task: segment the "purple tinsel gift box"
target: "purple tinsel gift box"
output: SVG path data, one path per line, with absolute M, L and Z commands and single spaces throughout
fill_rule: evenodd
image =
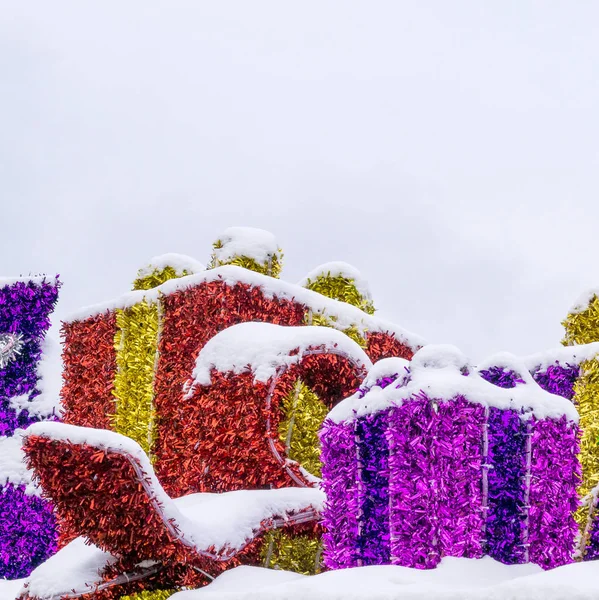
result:
M 32 483 L 22 459 L 20 448 L 20 432 L 30 424 L 48 418 L 54 418 L 52 407 L 40 394 L 39 384 L 40 376 L 39 369 L 45 335 L 50 326 L 50 316 L 57 302 L 59 281 L 39 277 L 0 281 L 0 578 L 23 578 L 56 550 L 57 528 L 51 505 L 39 497 L 39 491 Z
M 331 486 L 327 473 L 336 474 L 335 515 L 343 514 L 342 507 L 356 515 L 357 527 L 351 536 L 331 540 L 324 557 L 345 552 L 353 558 L 352 564 L 395 564 L 423 568 L 434 567 L 443 556 L 479 557 L 486 553 L 505 563 L 533 562 L 549 568 L 572 560 L 576 528 L 571 513 L 576 504 L 576 487 L 579 476 L 576 413 L 571 403 L 541 390 L 526 369 L 495 369 L 485 381 L 454 348 L 428 347 L 418 352 L 411 363 L 411 381 L 384 386 L 366 386 L 331 412 L 326 427 L 345 430 L 344 462 L 353 466 L 342 475 L 335 471 L 335 439 L 323 431 L 324 490 Z M 354 458 L 348 445 L 354 432 Z M 324 522 L 331 516 L 327 509 Z

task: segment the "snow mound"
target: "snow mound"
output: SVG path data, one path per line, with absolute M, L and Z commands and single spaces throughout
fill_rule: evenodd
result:
M 267 382 L 279 368 L 298 363 L 307 349 L 321 347 L 347 357 L 354 362 L 368 368 L 372 366 L 371 361 L 359 345 L 340 331 L 327 327 L 311 326 L 289 327 L 264 323 L 249 322 L 235 325 L 219 333 L 208 341 L 198 356 L 192 375 L 193 382 L 187 396 L 193 394 L 193 388 L 198 385 L 210 385 L 212 368 L 222 372 L 233 372 L 237 374 L 250 371 L 254 374 L 255 381 Z M 289 357 L 290 352 L 297 349 L 299 353 Z
M 23 484 L 26 486 L 25 492 L 30 495 L 40 495 L 40 489 L 32 479 L 32 473 L 26 468 L 24 453 L 22 449 L 22 441 L 24 430 L 18 428 L 11 437 L 0 437 L 0 486 L 10 483 L 16 486 Z
M 327 417 L 339 423 L 377 412 L 393 406 L 398 406 L 411 397 L 424 392 L 429 398 L 441 401 L 450 400 L 458 396 L 464 396 L 471 402 L 504 410 L 515 410 L 541 418 L 559 418 L 565 414 L 570 421 L 578 422 L 579 418 L 577 410 L 569 400 L 543 390 L 535 381 L 523 362 L 511 355 L 502 355 L 502 362 L 521 375 L 525 383 L 509 389 L 500 388 L 484 380 L 474 369 L 469 367 L 467 359 L 457 348 L 447 345 L 430 345 L 418 350 L 410 363 L 410 378 L 407 383 L 403 378 L 383 389 L 375 386 L 360 399 L 356 394 L 344 400 L 334 407 Z
M 173 596 L 173 600 L 333 600 L 595 600 L 599 597 L 597 585 L 599 574 L 599 562 L 592 562 L 573 564 L 544 572 L 537 566 L 528 564 L 507 566 L 488 557 L 480 559 L 451 558 L 447 557 L 435 570 L 422 570 L 396 566 L 369 566 L 331 571 L 310 577 L 291 573 L 244 566 L 225 572 L 209 585 L 200 589 L 179 592 Z
M 148 265 L 138 270 L 138 277 L 141 278 L 151 275 L 156 271 L 161 271 L 168 267 L 173 268 L 178 276 L 189 275 L 199 273 L 206 270 L 206 266 L 194 259 L 186 255 L 174 253 L 167 253 L 152 258 Z
M 302 287 L 307 287 L 321 277 L 341 277 L 352 280 L 357 290 L 361 296 L 367 300 L 372 300 L 372 298 L 368 282 L 358 269 L 348 263 L 341 261 L 332 261 L 320 265 L 313 269 L 303 278 L 296 284 Z
M 277 241 L 273 234 L 262 229 L 245 227 L 229 227 L 218 238 L 217 244 L 214 248 L 214 261 L 215 265 L 225 264 L 236 257 L 244 256 L 252 259 L 261 264 L 266 263 L 270 258 L 279 254 L 279 249 Z

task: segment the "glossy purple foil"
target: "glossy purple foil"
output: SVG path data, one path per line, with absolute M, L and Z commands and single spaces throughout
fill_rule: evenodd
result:
M 584 556 L 583 560 L 588 561 L 599 559 L 599 514 L 597 505 L 595 505 L 594 512 L 594 517 L 586 547 L 584 550 Z
M 430 460 L 433 468 L 434 496 L 434 507 L 439 553 L 443 556 L 478 558 L 483 555 L 482 537 L 484 522 L 482 490 L 483 432 L 485 425 L 485 411 L 483 406 L 468 402 L 463 396 L 439 402 L 436 410 L 432 415 L 434 428 L 431 440 Z
M 432 568 L 440 561 L 434 507 L 434 487 L 433 483 L 434 471 L 430 457 L 430 439 L 433 431 L 432 410 L 428 398 L 424 395 L 403 402 L 402 406 L 391 408 L 387 433 L 389 449 L 390 543 L 391 563 L 416 568 Z
M 359 512 L 358 525 L 357 554 L 363 566 L 371 565 L 390 564 L 389 530 L 389 473 L 388 456 L 389 452 L 386 434 L 388 419 L 388 410 L 359 418 L 356 425 L 356 439 L 358 463 L 358 502 Z
M 527 441 L 526 434 L 526 424 L 515 411 L 490 408 L 488 420 L 488 489 L 486 531 L 486 544 L 487 554 L 497 560 L 506 564 L 520 563 L 525 561 L 525 524 L 527 519 L 525 480 L 527 467 L 526 452 Z
M 524 381 L 520 376 L 520 375 L 509 369 L 497 366 L 493 366 L 488 369 L 479 371 L 479 374 L 487 381 L 501 388 L 514 388 L 519 383 L 524 383 Z
M 534 373 L 533 376 L 535 380 L 542 388 L 551 393 L 570 399 L 574 398 L 574 385 L 580 373 L 580 368 L 576 365 L 562 365 L 556 363 Z
M 324 423 L 320 432 L 322 469 L 322 487 L 327 497 L 322 517 L 324 529 L 323 538 L 323 562 L 328 569 L 337 569 L 358 566 L 357 540 L 358 536 L 358 466 L 356 454 L 355 423 L 335 423 L 328 418 Z
M 29 415 L 25 410 L 17 412 L 10 405 L 10 398 L 27 394 L 31 400 L 40 394 L 36 388 L 37 380 L 37 365 L 41 357 L 41 342 L 50 325 L 50 315 L 57 301 L 59 284 L 58 279 L 51 281 L 35 282 L 31 281 L 19 282 L 0 288 L 0 333 L 21 334 L 23 343 L 23 347 L 19 356 L 5 367 L 0 369 L 0 436 L 11 436 L 17 428 L 24 428 L 40 419 Z
M 57 549 L 57 532 L 56 521 L 51 507 L 48 502 L 38 497 L 25 494 L 24 486 L 15 486 L 8 484 L 0 489 L 0 579 L 17 579 L 27 577 L 33 569 L 50 557 Z
M 578 505 L 577 488 L 580 482 L 581 471 L 577 455 L 579 451 L 578 436 L 578 427 L 563 417 L 558 420 L 551 419 L 539 420 L 533 418 L 531 422 L 532 440 L 530 502 L 528 529 L 529 561 L 548 569 L 572 562 L 575 543 L 578 530 L 577 525 L 572 515 Z

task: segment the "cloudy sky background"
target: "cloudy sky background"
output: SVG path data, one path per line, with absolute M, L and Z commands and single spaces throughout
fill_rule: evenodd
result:
M 557 345 L 563 333 L 559 323 L 582 290 L 598 285 L 599 93 L 599 4 L 594 2 L 472 1 L 197 1 L 0 1 L 0 176 L 2 273 L 8 276 L 33 272 L 60 273 L 64 283 L 57 317 L 128 290 L 138 268 L 156 254 L 179 251 L 207 263 L 212 240 L 228 225 L 257 226 L 274 232 L 286 254 L 283 278 L 294 282 L 323 261 L 344 260 L 357 266 L 368 279 L 380 314 L 432 341 L 455 343 L 476 360 L 499 350 L 529 353 Z

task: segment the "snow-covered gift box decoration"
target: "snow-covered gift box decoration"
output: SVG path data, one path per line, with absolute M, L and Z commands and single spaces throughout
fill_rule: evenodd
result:
M 114 301 L 80 311 L 64 324 L 64 385 L 61 393 L 65 422 L 82 426 L 111 429 L 134 438 L 150 456 L 161 482 L 170 495 L 182 494 L 180 453 L 185 425 L 181 416 L 186 407 L 182 402 L 183 386 L 191 378 L 196 356 L 216 334 L 235 324 L 254 321 L 293 326 L 325 324 L 345 333 L 360 344 L 371 359 L 394 355 L 408 358 L 424 343 L 421 339 L 350 304 L 262 273 L 276 273 L 282 257 L 278 247 L 265 232 L 234 228 L 219 236 L 212 262 L 216 268 L 201 270 L 188 262 L 177 266 L 171 274 L 173 278 L 151 289 L 144 285 Z M 363 282 L 355 283 L 356 273 L 345 270 L 344 285 L 358 285 L 362 297 L 366 297 Z M 168 268 L 173 261 L 154 260 L 161 269 Z M 165 278 L 154 278 L 151 285 Z
M 40 497 L 40 490 L 31 480 L 31 474 L 26 468 L 21 448 L 21 438 L 24 429 L 32 423 L 55 417 L 55 405 L 51 388 L 51 373 L 45 378 L 48 362 L 42 361 L 42 356 L 56 351 L 45 337 L 50 325 L 50 317 L 58 298 L 59 281 L 38 277 L 0 280 L 0 578 L 14 579 L 24 577 L 56 550 L 56 524 L 51 505 Z
M 577 530 L 572 514 L 577 505 L 576 487 L 579 480 L 577 429 L 578 416 L 571 402 L 542 390 L 522 364 L 518 369 L 520 382 L 512 389 L 503 389 L 484 380 L 453 347 L 426 346 L 415 355 L 409 367 L 409 378 L 401 364 L 375 365 L 366 393 L 358 392 L 331 411 L 322 429 L 324 487 L 328 497 L 324 518 L 325 564 L 331 568 L 389 563 L 421 568 L 434 567 L 443 556 L 479 557 L 486 554 L 507 563 L 531 562 L 550 568 L 573 560 Z

